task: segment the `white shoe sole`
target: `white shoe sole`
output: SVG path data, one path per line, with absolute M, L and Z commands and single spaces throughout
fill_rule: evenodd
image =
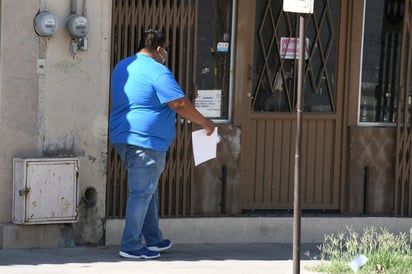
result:
M 134 255 L 121 251 L 119 252 L 119 256 L 123 258 L 138 259 L 154 259 L 160 257 L 160 254 L 158 254 L 155 256 L 140 255 L 138 256 Z
M 158 252 L 164 251 L 172 247 L 172 243 L 169 244 L 171 245 L 164 247 L 160 248 L 155 246 L 151 247 L 146 247 L 148 250 Z

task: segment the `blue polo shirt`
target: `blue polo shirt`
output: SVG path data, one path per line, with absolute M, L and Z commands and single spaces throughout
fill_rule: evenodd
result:
M 143 54 L 137 53 L 137 54 L 122 60 L 115 67 L 112 74 L 111 83 L 111 110 L 109 124 L 109 132 L 111 143 L 125 143 L 155 150 L 162 151 L 167 151 L 171 143 L 175 137 L 176 129 L 175 123 L 176 113 L 166 103 L 184 97 L 185 95 L 169 69 L 152 58 Z

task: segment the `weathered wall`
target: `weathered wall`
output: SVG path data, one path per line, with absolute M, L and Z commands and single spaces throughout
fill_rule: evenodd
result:
M 218 132 L 221 137 L 221 141 L 217 146 L 217 152 L 216 159 L 210 160 L 194 168 L 195 172 L 194 197 L 192 197 L 194 204 L 194 215 L 215 215 L 220 213 L 229 214 L 238 214 L 240 210 L 239 205 L 239 175 L 240 145 L 241 131 L 238 127 L 226 124 L 218 125 Z
M 70 14 L 71 0 L 27 0 L 23 1 L 3 0 L 1 4 L 1 71 L 0 100 L 0 196 L 0 223 L 10 223 L 12 210 L 12 158 L 17 157 L 47 157 L 76 156 L 80 158 L 80 196 L 84 196 L 86 189 L 90 188 L 97 191 L 95 207 L 87 207 L 82 204 L 79 209 L 79 222 L 73 225 L 73 237 L 76 243 L 97 243 L 103 240 L 103 222 L 105 206 L 106 165 L 107 147 L 107 122 L 109 95 L 111 10 L 111 1 L 87 0 L 87 15 L 90 25 L 87 51 L 80 50 L 73 57 L 70 50 L 71 38 L 64 27 L 65 19 Z M 40 8 L 46 8 L 58 17 L 60 24 L 58 32 L 49 38 L 38 37 L 33 28 L 33 19 Z M 45 59 L 46 65 L 44 74 L 38 73 L 37 66 L 37 59 Z M 83 1 L 77 1 L 77 13 L 82 15 Z
M 396 128 L 364 127 L 351 127 L 349 133 L 349 150 L 348 181 L 348 198 L 349 206 L 348 210 L 350 214 L 389 215 L 393 213 L 393 201 L 395 169 L 396 139 Z

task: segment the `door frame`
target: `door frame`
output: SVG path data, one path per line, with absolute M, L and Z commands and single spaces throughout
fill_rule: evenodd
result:
M 362 26 L 363 10 L 356 4 L 356 0 L 340 1 L 340 14 L 337 28 L 336 47 L 337 55 L 336 80 L 336 130 L 337 142 L 334 147 L 335 153 L 334 160 L 336 164 L 334 178 L 338 182 L 339 194 L 338 210 L 342 213 L 346 211 L 348 206 L 346 177 L 347 167 L 347 161 L 348 125 L 353 118 L 349 113 L 353 111 L 352 106 L 354 95 L 358 96 L 358 82 L 352 78 L 359 79 L 360 69 L 359 57 L 361 53 L 361 46 L 362 32 L 358 26 Z M 244 179 L 250 167 L 249 161 L 252 151 L 247 149 L 250 145 L 250 135 L 253 133 L 248 125 L 249 114 L 250 104 L 250 95 L 253 83 L 253 56 L 256 4 L 256 0 L 238 0 L 237 42 L 235 87 L 236 91 L 234 123 L 242 127 L 242 150 L 240 162 L 240 209 L 244 206 L 250 191 L 250 181 Z M 286 119 L 294 119 L 293 114 L 278 114 Z M 305 114 L 303 119 L 310 116 L 316 116 L 316 114 Z

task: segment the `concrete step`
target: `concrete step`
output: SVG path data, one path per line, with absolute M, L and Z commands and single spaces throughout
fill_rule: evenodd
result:
M 165 237 L 172 239 L 175 244 L 193 244 L 200 243 L 204 244 L 217 243 L 293 243 L 293 217 L 203 217 L 199 218 L 160 218 L 160 225 Z M 361 234 L 365 227 L 372 226 L 379 228 L 386 228 L 395 235 L 403 232 L 409 235 L 412 224 L 412 218 L 384 217 L 347 217 L 323 216 L 321 217 L 301 217 L 301 242 L 322 242 L 326 234 L 337 233 L 341 231 L 347 231 L 347 227 L 351 227 Z M 19 225 L 11 224 L 0 224 L 0 249 L 21 248 L 43 248 L 66 247 L 74 246 L 73 237 L 70 225 L 51 224 L 47 225 Z M 108 219 L 105 225 L 105 244 L 109 246 L 119 245 L 125 219 Z
M 293 242 L 293 217 L 203 217 L 201 218 L 164 218 L 160 219 L 160 224 L 164 237 L 172 239 L 176 243 L 188 244 L 193 243 L 268 243 L 272 242 L 283 243 L 289 243 Z M 322 242 L 326 234 L 334 233 L 335 234 L 341 231 L 347 231 L 347 227 L 350 227 L 362 234 L 364 227 L 373 226 L 379 229 L 386 228 L 391 232 L 395 234 L 402 232 L 409 234 L 412 226 L 412 218 L 380 217 L 329 217 L 302 217 L 301 222 L 301 242 Z M 124 223 L 124 219 L 112 219 L 106 221 L 106 232 L 105 241 L 106 245 L 119 245 Z

